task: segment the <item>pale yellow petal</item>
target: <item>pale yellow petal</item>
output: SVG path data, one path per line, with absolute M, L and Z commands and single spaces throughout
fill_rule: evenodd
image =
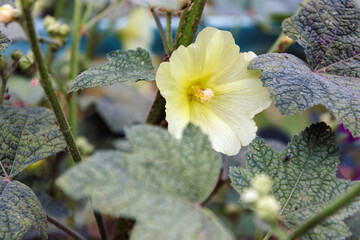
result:
M 237 136 L 234 132 L 229 124 L 233 124 L 224 121 L 220 116 L 216 114 L 209 108 L 206 105 L 195 102 L 192 102 L 190 108 L 190 122 L 191 122 L 200 127 L 203 132 L 208 135 L 213 148 L 215 150 L 230 156 L 238 153 L 240 149 L 240 144 L 239 140 Z
M 269 107 L 271 103 L 270 93 L 268 89 L 263 87 L 260 79 L 241 79 L 241 80 L 228 83 L 227 84 L 219 85 L 215 88 L 213 88 L 214 93 L 214 97 L 211 102 L 212 105 L 221 107 L 226 106 L 234 111 L 233 114 L 248 115 L 253 119 L 254 115 Z
M 190 113 L 189 104 L 188 100 L 184 97 L 179 96 L 177 97 L 171 97 L 173 98 L 167 100 L 166 105 L 166 119 L 168 123 L 168 130 L 173 136 L 177 138 L 181 138 L 183 131 L 189 123 Z
M 172 76 L 171 72 L 170 63 L 168 62 L 164 62 L 160 64 L 160 65 L 156 75 L 156 83 L 162 95 L 165 99 L 170 99 L 174 97 L 174 96 L 186 94 L 186 92 L 184 89 L 183 84 L 184 86 L 184 81 L 177 80 L 177 79 Z

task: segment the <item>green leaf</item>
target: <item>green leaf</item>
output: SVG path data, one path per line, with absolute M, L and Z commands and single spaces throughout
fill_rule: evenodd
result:
M 125 51 L 119 50 L 111 52 L 106 57 L 111 61 L 92 68 L 80 74 L 71 84 L 68 92 L 71 92 L 91 87 L 104 86 L 111 85 L 117 83 L 128 81 L 136 82 L 140 80 L 151 81 L 155 79 L 154 68 L 149 54 L 146 50 L 139 48 L 132 50 Z
M 244 190 L 250 186 L 251 181 L 256 174 L 264 173 L 270 176 L 273 181 L 273 185 L 272 192 L 281 205 L 281 217 L 284 224 L 291 230 L 307 219 L 316 214 L 346 192 L 352 185 L 351 181 L 336 178 L 337 165 L 339 164 L 339 151 L 335 144 L 335 136 L 329 127 L 324 123 L 318 123 L 312 125 L 297 136 L 295 136 L 285 149 L 281 153 L 277 152 L 271 147 L 266 145 L 264 140 L 257 138 L 250 144 L 248 152 L 246 156 L 247 164 L 247 169 L 235 168 L 230 168 L 230 176 L 233 186 L 241 195 Z M 343 220 L 354 213 L 359 210 L 359 201 L 352 203 L 329 218 L 301 238 L 305 240 L 310 239 L 342 239 L 351 234 Z
M 297 14 L 288 19 L 283 22 L 283 29 L 286 35 L 298 41 L 299 44 L 305 48 L 305 52 L 311 69 L 321 73 L 335 74 L 341 76 L 360 77 L 360 17 L 360 5 L 354 0 L 312 0 L 303 6 Z
M 10 45 L 10 40 L 8 39 L 6 35 L 4 35 L 0 30 L 0 54 L 1 54 L 6 50 L 7 50 L 9 43 Z
M 0 176 L 4 176 L 8 175 L 11 179 L 30 165 L 42 159 L 55 154 L 65 149 L 66 145 L 61 132 L 58 128 L 56 120 L 52 112 L 46 109 L 37 107 L 30 108 L 16 107 L 0 106 L 0 162 L 6 171 L 6 175 L 3 171 Z
M 182 140 L 175 139 L 165 130 L 158 127 L 146 126 L 133 126 L 126 131 L 134 150 L 134 154 L 125 154 L 118 151 L 103 151 L 95 153 L 90 159 L 68 171 L 57 180 L 57 184 L 69 195 L 77 199 L 88 196 L 92 199 L 93 207 L 107 214 L 124 216 L 136 218 L 138 224 L 132 234 L 132 239 L 155 239 L 172 239 L 176 238 L 181 239 L 232 239 L 231 235 L 226 231 L 215 217 L 199 204 L 209 196 L 217 181 L 221 167 L 221 156 L 213 151 L 207 137 L 202 135 L 201 130 L 191 125 L 186 129 Z
M 47 239 L 47 223 L 46 216 L 37 197 L 29 187 L 17 181 L 9 182 L 2 178 L 0 178 L 0 239 L 5 240 L 18 240 L 22 239 L 26 232 L 33 227 L 38 231 L 42 239 Z
M 286 34 L 300 43 L 304 48 L 309 65 L 289 54 L 265 54 L 257 58 L 250 64 L 249 68 L 263 71 L 262 80 L 265 86 L 269 87 L 273 99 L 282 114 L 292 114 L 303 111 L 319 103 L 325 106 L 356 136 L 360 136 L 360 78 L 360 18 L 360 9 L 353 0 L 343 1 L 335 0 L 313 0 L 302 6 L 297 14 L 284 21 L 283 29 Z
M 306 63 L 294 56 L 289 54 L 279 54 L 269 53 L 256 58 L 249 66 L 253 69 L 262 69 L 262 79 L 264 86 L 269 87 L 272 97 L 275 101 L 275 104 L 279 109 L 282 114 L 293 114 L 297 112 L 302 112 L 307 109 L 318 104 L 321 104 L 328 108 L 344 125 L 347 128 L 357 136 L 360 136 L 360 86 L 358 78 L 350 77 L 346 78 L 334 75 L 326 74 L 318 74 L 313 72 Z

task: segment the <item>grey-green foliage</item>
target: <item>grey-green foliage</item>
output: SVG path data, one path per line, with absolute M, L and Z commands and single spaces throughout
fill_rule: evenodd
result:
M 318 74 L 313 72 L 306 63 L 294 56 L 289 54 L 277 54 L 272 53 L 258 56 L 249 66 L 254 69 L 261 69 L 264 86 L 269 87 L 272 97 L 275 101 L 276 106 L 280 109 L 281 113 L 286 114 L 293 114 L 297 112 L 301 112 L 309 108 L 318 104 L 322 104 L 332 111 L 337 118 L 358 137 L 360 134 L 360 83 L 358 78 L 352 77 L 345 78 L 340 76 L 325 74 Z
M 284 32 L 304 47 L 309 66 L 298 58 L 287 54 L 265 54 L 255 59 L 250 65 L 250 69 L 258 69 L 263 71 L 262 78 L 264 85 L 270 88 L 271 94 L 282 114 L 292 114 L 303 111 L 317 104 L 324 104 L 351 132 L 360 137 L 360 125 L 359 121 L 360 115 L 360 78 L 360 17 L 360 9 L 355 0 L 342 1 L 338 0 L 312 0 L 302 6 L 297 14 L 284 21 L 283 26 Z
M 154 69 L 151 58 L 148 52 L 140 47 L 135 50 L 129 50 L 127 51 L 119 50 L 108 53 L 107 58 L 111 61 L 101 65 L 91 68 L 77 76 L 70 86 L 68 92 L 71 92 L 91 87 L 111 85 L 116 83 L 128 81 L 136 82 L 140 80 L 151 81 L 155 79 Z
M 5 240 L 18 240 L 22 239 L 25 233 L 33 227 L 38 231 L 42 239 L 47 239 L 47 223 L 46 216 L 37 197 L 29 187 L 19 182 L 15 181 L 9 182 L 0 177 L 0 239 Z
M 6 172 L 6 175 L 2 170 L 0 176 L 4 176 L 8 175 L 11 178 L 18 174 L 31 164 L 65 149 L 66 145 L 63 138 L 62 134 L 58 128 L 56 120 L 53 113 L 49 110 L 43 108 L 35 107 L 30 108 L 18 107 L 0 106 L 0 161 Z
M 90 197 L 95 208 L 107 214 L 131 217 L 137 219 L 137 224 L 132 233 L 132 239 L 203 239 L 211 240 L 232 239 L 232 237 L 210 211 L 200 206 L 201 202 L 205 200 L 211 192 L 217 180 L 221 167 L 221 157 L 211 149 L 211 145 L 206 136 L 203 136 L 200 130 L 194 126 L 190 126 L 186 129 L 182 140 L 175 139 L 165 130 L 158 127 L 146 126 L 133 126 L 126 131 L 135 153 L 127 154 L 116 151 L 99 151 L 85 162 L 68 171 L 57 180 L 57 184 L 69 195 L 77 199 L 88 196 Z
M 4 52 L 6 50 L 7 50 L 8 45 L 10 44 L 10 40 L 7 37 L 7 36 L 0 32 L 0 54 Z
M 257 138 L 250 144 L 248 152 L 246 156 L 247 165 L 247 169 L 237 168 L 231 168 L 230 175 L 234 188 L 241 194 L 250 184 L 255 175 L 262 173 L 269 175 L 273 181 L 273 185 L 272 192 L 281 205 L 281 218 L 283 222 L 288 228 L 293 229 L 305 220 L 313 216 L 327 206 L 337 198 L 344 194 L 352 185 L 351 181 L 336 178 L 337 165 L 339 164 L 339 151 L 335 144 L 335 137 L 330 128 L 324 123 L 317 123 L 306 129 L 297 136 L 295 136 L 285 149 L 280 153 L 276 151 L 271 147 L 265 144 L 264 140 Z M 357 200 L 327 219 L 301 238 L 305 240 L 309 239 L 342 239 L 351 234 L 343 220 L 347 217 L 359 210 L 359 201 Z

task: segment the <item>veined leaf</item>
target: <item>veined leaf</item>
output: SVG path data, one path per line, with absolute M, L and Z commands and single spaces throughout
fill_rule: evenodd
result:
M 307 219 L 313 216 L 330 204 L 337 198 L 344 194 L 353 184 L 351 181 L 336 178 L 337 166 L 339 162 L 339 158 L 338 149 L 335 144 L 335 136 L 329 127 L 324 123 L 317 123 L 306 129 L 301 133 L 293 138 L 285 150 L 279 153 L 275 151 L 272 147 L 266 145 L 263 139 L 257 138 L 250 144 L 248 152 L 246 156 L 247 164 L 247 169 L 237 168 L 231 168 L 230 175 L 234 188 L 241 194 L 250 184 L 255 175 L 262 173 L 269 175 L 273 181 L 273 185 L 272 192 L 281 205 L 281 218 L 285 225 L 291 230 Z M 359 210 L 359 200 L 353 202 L 329 218 L 302 237 L 303 240 L 312 239 L 343 239 L 351 234 L 343 220 L 354 213 Z
M 29 187 L 19 182 L 15 181 L 9 182 L 0 177 L 0 239 L 5 240 L 18 240 L 22 239 L 26 232 L 33 227 L 38 231 L 42 239 L 47 239 L 48 232 L 46 216 L 37 197 Z
M 6 172 L 0 171 L 3 177 L 7 175 L 11 178 L 18 174 L 31 164 L 65 149 L 66 145 L 61 132 L 58 128 L 56 120 L 52 112 L 46 109 L 37 107 L 30 108 L 16 107 L 0 106 L 0 162 Z
M 133 146 L 134 154 L 126 154 L 116 151 L 99 151 L 90 159 L 69 170 L 57 180 L 58 185 L 69 195 L 77 199 L 88 196 L 90 197 L 95 208 L 107 214 L 118 215 L 137 218 L 137 225 L 132 233 L 132 239 L 153 239 L 154 235 L 158 239 L 203 239 L 211 240 L 232 239 L 232 237 L 215 217 L 200 205 L 210 194 L 217 180 L 221 167 L 221 157 L 213 151 L 207 137 L 202 135 L 201 130 L 191 125 L 186 129 L 182 140 L 175 139 L 165 130 L 157 127 L 147 126 L 137 126 L 127 129 L 127 136 Z
M 360 17 L 360 5 L 356 4 L 356 0 L 311 0 L 300 8 L 298 13 L 283 22 L 283 29 L 285 33 L 304 47 L 309 66 L 299 59 L 288 54 L 266 54 L 257 58 L 250 64 L 249 68 L 263 71 L 262 80 L 265 86 L 270 88 L 271 94 L 282 114 L 292 114 L 303 111 L 317 104 L 325 105 L 355 136 L 360 136 L 360 86 Z
M 110 85 L 121 82 L 129 81 L 136 82 L 140 80 L 151 81 L 155 79 L 154 68 L 149 54 L 146 50 L 139 48 L 135 50 L 130 50 L 126 51 L 118 50 L 107 54 L 107 58 L 111 61 L 92 68 L 80 74 L 71 84 L 68 92 L 71 92 L 91 87 L 104 86 Z
M 309 108 L 318 104 L 322 104 L 334 113 L 339 120 L 345 124 L 343 125 L 358 137 L 360 133 L 360 85 L 359 78 L 351 77 L 346 78 L 339 76 L 327 74 L 321 74 L 315 73 L 310 69 L 306 63 L 294 56 L 289 54 L 279 54 L 269 53 L 258 57 L 249 65 L 253 69 L 262 69 L 262 79 L 264 86 L 269 87 L 271 93 L 271 97 L 275 100 L 275 104 L 279 109 L 282 114 L 293 114 L 298 112 L 302 112 Z

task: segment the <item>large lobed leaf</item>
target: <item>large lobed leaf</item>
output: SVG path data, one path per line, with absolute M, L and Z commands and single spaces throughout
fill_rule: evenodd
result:
M 28 108 L 18 107 L 0 106 L 0 162 L 4 168 L 6 175 L 2 170 L 0 176 L 4 176 L 8 175 L 11 179 L 31 164 L 65 149 L 66 145 L 61 132 L 58 128 L 56 120 L 53 113 L 49 110 L 37 107 Z
M 241 195 L 244 190 L 250 186 L 251 181 L 256 174 L 264 173 L 270 176 L 274 183 L 272 192 L 281 205 L 281 218 L 285 225 L 291 230 L 307 219 L 313 216 L 342 195 L 353 185 L 351 181 L 336 178 L 336 173 L 338 162 L 338 149 L 335 144 L 335 136 L 329 127 L 324 123 L 317 123 L 306 129 L 301 133 L 293 138 L 285 150 L 279 153 L 275 151 L 272 147 L 266 145 L 263 139 L 257 138 L 250 144 L 248 152 L 246 156 L 247 165 L 247 169 L 237 168 L 231 168 L 230 173 L 232 184 L 239 193 Z M 351 234 L 343 220 L 354 213 L 359 210 L 359 201 L 357 200 L 327 219 L 301 238 L 305 240 L 309 239 L 343 239 Z
M 154 69 L 151 58 L 148 52 L 140 47 L 135 50 L 129 50 L 127 51 L 119 50 L 108 53 L 107 58 L 111 61 L 92 68 L 80 74 L 71 84 L 68 93 L 86 88 L 111 85 L 116 83 L 128 81 L 136 82 L 140 80 L 151 81 L 155 79 Z
M 46 216 L 37 197 L 29 187 L 17 181 L 9 182 L 0 177 L 0 239 L 5 240 L 18 240 L 22 239 L 26 232 L 33 227 L 38 231 L 42 239 L 47 239 L 47 223 Z
M 250 64 L 249 68 L 263 71 L 262 80 L 265 86 L 270 88 L 271 94 L 282 114 L 292 114 L 303 111 L 317 104 L 325 105 L 355 136 L 360 136 L 360 107 L 360 78 L 360 17 L 360 7 L 355 0 L 312 0 L 302 6 L 297 14 L 284 21 L 283 29 L 286 34 L 297 41 L 304 47 L 309 66 L 296 57 L 286 54 L 266 54 L 257 58 Z
M 145 126 L 130 127 L 126 132 L 134 150 L 134 154 L 126 154 L 116 151 L 99 151 L 87 161 L 68 171 L 57 180 L 57 184 L 69 195 L 77 199 L 88 196 L 90 197 L 95 208 L 107 214 L 118 215 L 136 218 L 138 223 L 132 233 L 132 239 L 206 239 L 211 240 L 232 239 L 231 235 L 227 232 L 213 214 L 200 206 L 201 202 L 205 200 L 211 192 L 217 180 L 221 167 L 221 157 L 211 149 L 211 145 L 206 136 L 203 136 L 200 130 L 194 126 L 190 126 L 186 129 L 182 140 L 175 139 L 165 130 L 157 127 Z

